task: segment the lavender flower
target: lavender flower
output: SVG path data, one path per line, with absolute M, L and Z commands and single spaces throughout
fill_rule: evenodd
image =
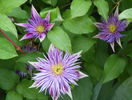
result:
M 80 52 L 78 53 L 72 54 L 72 55 L 68 53 L 64 54 L 63 53 L 63 52 L 56 48 L 52 45 L 51 45 L 48 52 L 48 57 L 44 56 L 46 58 L 38 58 L 37 61 L 39 62 L 28 62 L 36 68 L 39 72 L 35 74 L 35 75 L 32 79 L 35 81 L 31 87 L 34 87 L 39 88 L 40 86 L 40 92 L 45 91 L 45 92 L 48 91 L 51 96 L 54 99 L 52 100 L 57 100 L 60 95 L 63 94 L 68 94 L 72 99 L 71 88 L 70 84 L 72 84 L 77 85 L 76 81 L 77 81 L 81 78 L 87 77 L 88 76 L 78 70 L 76 70 L 82 66 L 78 65 L 79 64 L 78 59 L 80 56 Z
M 28 20 L 28 23 L 17 23 L 15 24 L 26 28 L 26 31 L 29 33 L 27 33 L 23 36 L 21 40 L 32 38 L 40 38 L 38 39 L 42 42 L 45 38 L 45 37 L 47 34 L 51 29 L 54 25 L 55 24 L 50 24 L 50 14 L 47 15 L 45 19 L 42 19 L 34 7 L 32 5 L 32 11 L 31 9 L 32 15 L 31 13 L 32 18 Z
M 110 16 L 108 20 L 107 21 L 103 21 L 103 23 L 96 23 L 96 26 L 100 29 L 98 30 L 103 31 L 101 32 L 95 36 L 94 37 L 94 38 L 98 38 L 102 40 L 107 41 L 109 43 L 110 43 L 111 46 L 113 51 L 115 52 L 114 45 L 115 42 L 117 42 L 120 47 L 122 47 L 121 43 L 120 38 L 124 36 L 124 35 L 120 33 L 120 32 L 124 31 L 127 26 L 128 26 L 128 22 L 124 20 L 125 21 L 120 21 L 118 18 L 118 9 L 117 9 L 114 15 Z

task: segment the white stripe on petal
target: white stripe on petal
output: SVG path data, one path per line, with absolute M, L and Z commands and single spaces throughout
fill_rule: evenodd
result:
M 49 11 L 45 18 L 45 20 L 49 22 L 50 20 L 50 13 Z
M 79 72 L 80 76 L 79 79 L 84 78 L 89 76 L 85 74 L 80 71 Z
M 23 27 L 28 27 L 28 24 L 24 23 L 14 23 L 17 25 Z
M 117 16 L 118 18 L 119 14 L 119 8 L 118 5 L 115 11 L 114 16 Z
M 40 16 L 32 4 L 31 13 L 32 11 L 32 18 L 36 20 L 36 19 L 40 18 Z
M 40 42 L 41 42 L 45 39 L 46 35 L 44 34 L 40 37 L 39 38 Z
M 67 94 L 71 99 L 72 100 L 73 100 L 72 94 L 70 88 L 67 93 Z
M 33 38 L 35 37 L 31 34 L 33 33 L 27 33 L 18 41 L 21 41 L 25 39 L 28 39 Z
M 53 28 L 54 24 L 49 24 L 47 27 L 49 32 L 52 28 Z
M 54 99 L 52 100 L 57 100 L 59 98 L 54 98 L 56 99 L 52 98 Z
M 110 45 L 112 49 L 114 53 L 115 51 L 114 46 L 114 42 L 110 43 Z
M 35 88 L 36 86 L 34 82 L 29 88 Z
M 49 48 L 48 53 L 51 51 L 53 51 L 55 47 L 54 46 L 53 44 L 50 44 Z
M 115 41 L 117 42 L 117 44 L 122 48 L 121 42 L 119 37 L 119 39 Z
M 29 62 L 31 61 L 27 62 L 36 68 L 36 66 L 38 62 Z
M 98 35 L 93 36 L 93 38 L 100 38 L 100 34 L 96 34 Z

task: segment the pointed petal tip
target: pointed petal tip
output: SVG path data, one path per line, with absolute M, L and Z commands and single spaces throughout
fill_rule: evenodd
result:
M 32 4 L 31 8 L 32 10 L 36 10 L 34 6 Z
M 18 41 L 22 41 L 23 39 L 22 38 Z
M 32 3 L 31 7 L 34 8 L 33 4 Z
M 41 18 L 39 14 L 33 5 L 32 4 L 31 12 L 32 18 L 35 20 L 39 19 L 40 18 Z
M 82 50 L 78 52 L 78 55 L 82 55 L 80 54 L 84 51 Z
M 58 100 L 58 98 L 56 98 L 52 97 L 53 100 Z
M 33 65 L 37 62 L 32 62 L 28 61 L 29 64 L 35 66 Z
M 55 47 L 54 46 L 53 44 L 50 44 L 49 49 L 49 51 L 53 51 Z
M 93 24 L 97 27 L 99 26 L 96 24 L 102 24 L 98 22 L 94 22 Z
M 29 24 L 23 23 L 13 23 L 18 26 L 25 27 L 25 29 L 28 25 Z
M 47 16 L 50 16 L 50 10 L 47 14 Z
M 39 90 L 39 93 L 43 92 L 41 91 L 43 90 Z
M 50 20 L 50 12 L 48 12 L 45 18 L 45 20 L 49 22 Z
M 49 31 L 54 27 L 55 23 L 51 23 L 53 24 L 49 24 L 48 28 L 48 32 Z
M 46 35 L 45 34 L 43 35 L 39 38 L 40 42 L 41 42 L 45 39 Z
M 41 42 L 41 44 L 44 39 L 39 38 L 40 42 Z
M 119 39 L 116 41 L 118 45 L 122 48 L 122 45 L 120 39 Z
M 19 41 L 25 40 L 25 39 L 24 35 Z
M 24 39 L 29 39 L 34 37 L 32 33 L 27 33 L 18 41 L 26 40 Z
M 119 14 L 119 7 L 118 5 L 115 11 L 114 16 L 117 16 L 118 18 Z
M 114 42 L 110 43 L 110 45 L 112 49 L 114 53 L 115 51 L 114 46 Z
M 83 78 L 88 77 L 88 75 L 83 73 L 80 71 L 79 72 L 80 76 L 79 79 Z
M 73 100 L 73 98 L 70 88 L 67 93 L 67 94 L 71 99 L 72 100 Z
M 99 34 L 96 35 L 91 38 L 99 38 Z
M 32 85 L 28 88 L 36 88 L 34 87 L 36 86 Z

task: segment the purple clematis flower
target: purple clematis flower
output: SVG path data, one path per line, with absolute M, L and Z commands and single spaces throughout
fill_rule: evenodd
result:
M 124 35 L 120 33 L 120 32 L 124 31 L 127 26 L 128 26 L 128 22 L 126 20 L 122 21 L 121 22 L 118 18 L 118 9 L 117 9 L 114 15 L 110 16 L 107 21 L 103 21 L 103 23 L 96 23 L 96 26 L 100 29 L 98 30 L 103 31 L 101 32 L 95 36 L 94 37 L 94 38 L 98 38 L 102 40 L 107 41 L 109 43 L 110 43 L 111 46 L 113 51 L 115 52 L 114 45 L 115 42 L 117 42 L 120 47 L 122 47 L 121 43 L 120 38 L 124 36 Z
M 78 70 L 76 70 L 82 66 L 78 65 L 79 64 L 78 60 L 81 55 L 80 56 L 80 51 L 79 53 L 71 54 L 68 53 L 64 54 L 63 52 L 56 48 L 52 45 L 51 45 L 48 52 L 48 57 L 44 56 L 46 58 L 38 58 L 37 61 L 39 62 L 28 62 L 36 68 L 39 72 L 35 74 L 35 75 L 32 79 L 35 81 L 31 87 L 32 88 L 34 87 L 39 88 L 40 86 L 40 92 L 45 91 L 45 92 L 48 91 L 51 96 L 53 100 L 57 100 L 61 95 L 62 94 L 68 94 L 72 99 L 71 88 L 70 84 L 72 84 L 77 85 L 76 81 L 77 81 L 81 78 L 87 77 L 87 75 Z
M 27 32 L 20 40 L 22 40 L 32 38 L 40 38 L 38 39 L 42 42 L 45 38 L 45 37 L 47 34 L 51 29 L 54 25 L 55 24 L 50 24 L 50 14 L 49 12 L 45 19 L 42 19 L 34 7 L 32 5 L 32 11 L 31 9 L 32 14 L 31 15 L 31 19 L 28 20 L 28 23 L 16 23 L 16 25 L 20 26 L 25 27 Z

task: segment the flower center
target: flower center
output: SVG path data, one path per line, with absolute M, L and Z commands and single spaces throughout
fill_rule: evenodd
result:
M 42 25 L 40 25 L 36 27 L 36 31 L 41 34 L 43 31 L 44 33 L 45 27 Z
M 63 68 L 62 64 L 57 64 L 52 66 L 52 70 L 54 74 L 58 75 L 62 74 L 63 70 Z
M 117 27 L 116 25 L 112 24 L 111 25 L 110 24 L 108 28 L 111 33 L 114 33 L 116 31 Z

